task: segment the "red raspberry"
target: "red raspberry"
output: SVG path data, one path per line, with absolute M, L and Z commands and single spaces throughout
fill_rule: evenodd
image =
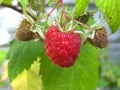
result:
M 61 32 L 58 28 L 57 26 L 51 26 L 47 32 L 45 36 L 46 37 L 45 40 L 45 45 L 46 53 L 49 57 L 51 60 L 52 61 L 56 64 L 61 67 L 69 67 L 73 65 L 75 63 L 76 59 L 78 56 L 81 44 L 81 40 L 80 35 L 77 34 L 72 32 Z

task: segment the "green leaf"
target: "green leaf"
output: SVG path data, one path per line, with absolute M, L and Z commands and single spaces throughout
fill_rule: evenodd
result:
M 36 61 L 32 64 L 30 69 L 29 70 L 25 70 L 20 74 L 12 81 L 11 85 L 13 89 L 14 90 L 42 90 L 42 81 L 40 75 L 39 77 L 39 73 L 36 73 L 36 71 L 39 72 L 40 66 L 40 61 L 39 63 L 40 59 L 38 57 L 37 61 Z
M 23 12 L 25 13 L 26 12 L 26 8 L 27 6 L 28 0 L 19 0 L 19 1 L 22 6 Z
M 73 66 L 69 68 L 60 68 L 55 65 L 48 59 L 47 58 L 42 60 L 41 58 L 41 70 L 40 70 L 42 75 L 42 79 L 44 88 L 43 90 L 96 90 L 97 83 L 98 79 L 98 62 L 97 58 L 99 50 L 98 50 L 94 47 L 88 44 L 89 45 L 82 46 L 80 54 L 74 66 Z
M 42 43 L 36 42 L 37 41 L 22 42 L 15 40 L 16 41 L 12 42 L 10 49 L 8 53 L 10 54 L 8 55 L 10 60 L 8 66 L 8 73 L 10 81 L 10 82 L 14 79 L 15 79 L 17 75 L 21 73 L 24 69 L 28 70 L 33 62 L 38 56 L 41 57 L 43 56 L 43 47 Z
M 9 5 L 13 4 L 12 3 L 12 0 L 3 0 L 3 3 Z
M 9 69 L 8 67 L 10 80 L 11 81 L 19 74 L 25 69 L 28 70 L 33 62 L 36 58 L 37 56 L 41 57 L 41 62 L 40 73 L 42 76 L 42 82 L 44 87 L 43 90 L 93 90 L 96 88 L 98 79 L 98 62 L 97 57 L 99 50 L 98 50 L 94 47 L 88 44 L 84 46 L 82 46 L 80 54 L 74 66 L 73 66 L 69 68 L 60 68 L 58 67 L 49 60 L 45 53 L 44 46 L 42 43 L 40 43 L 32 41 L 26 43 L 26 42 L 13 41 L 11 45 L 11 53 L 9 53 L 9 59 L 10 57 L 9 65 Z
M 117 28 L 118 29 L 120 25 L 120 9 L 119 4 L 120 6 L 120 0 L 95 0 L 95 3 L 100 10 L 105 16 L 105 18 L 109 25 L 112 31 L 112 33 L 116 32 Z
M 76 0 L 76 5 L 75 3 L 76 9 L 76 18 L 79 17 L 83 12 L 84 14 L 85 8 L 86 10 L 88 3 L 89 5 L 90 0 Z
M 4 0 L 0 0 L 0 5 L 3 1 Z

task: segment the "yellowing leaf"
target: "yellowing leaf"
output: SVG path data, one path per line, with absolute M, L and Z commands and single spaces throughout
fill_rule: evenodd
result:
M 13 40 L 10 44 L 10 49 L 7 55 L 8 59 L 9 57 L 8 69 L 9 81 L 12 82 L 18 75 L 24 71 L 24 69 L 29 70 L 34 61 L 35 61 L 37 57 L 42 57 L 43 59 L 43 57 L 45 53 L 44 54 L 45 49 L 44 51 L 44 47 L 43 43 L 39 43 L 36 41 L 31 41 L 33 40 L 26 42 L 21 42 L 17 40 Z
M 42 90 L 42 81 L 40 76 L 39 75 L 40 65 L 39 60 L 40 62 L 40 58 L 36 58 L 38 59 L 32 64 L 30 69 L 28 70 L 29 71 L 25 70 L 20 74 L 16 77 L 16 79 L 12 81 L 11 85 L 13 89 L 14 90 Z
M 2 68 L 2 76 L 0 81 L 2 82 L 7 80 L 8 78 L 8 60 L 6 61 L 5 62 Z
M 40 67 L 40 63 L 38 62 L 40 62 L 40 58 L 37 58 L 37 61 L 34 61 L 34 62 L 31 66 L 30 70 L 32 71 L 37 75 L 39 75 L 40 68 L 38 67 Z

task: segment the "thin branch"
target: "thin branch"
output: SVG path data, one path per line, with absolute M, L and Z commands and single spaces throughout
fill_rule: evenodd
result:
M 89 26 L 81 22 L 76 20 L 73 18 L 72 19 L 68 17 L 67 18 L 79 24 L 85 28 L 91 30 L 92 32 L 92 28 Z
M 42 20 L 43 18 L 48 17 L 49 17 L 54 10 L 58 7 L 59 3 L 58 1 L 57 3 L 52 9 L 49 13 L 45 14 L 44 16 L 37 19 L 36 22 L 36 23 Z
M 17 5 L 19 6 L 8 5 L 3 3 L 0 5 L 3 7 L 7 7 L 12 9 L 16 11 L 21 14 L 23 14 L 23 10 L 22 10 L 21 6 Z M 31 13 L 27 11 L 28 16 L 29 14 L 35 21 L 35 17 L 34 16 L 30 14 Z
M 22 9 L 20 8 L 18 8 L 18 6 L 9 5 L 2 3 L 1 6 L 3 7 L 7 7 L 12 9 L 22 14 Z
M 62 11 L 66 20 L 67 17 L 67 13 L 66 15 L 65 7 L 63 1 L 64 0 L 60 0 L 62 8 Z

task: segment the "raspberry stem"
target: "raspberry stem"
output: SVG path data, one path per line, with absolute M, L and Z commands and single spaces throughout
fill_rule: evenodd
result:
M 61 13 L 60 20 L 60 25 L 62 25 L 63 13 Z
M 45 39 L 45 37 L 41 29 L 37 28 L 39 29 L 37 32 L 44 41 Z
M 39 25 L 35 24 L 36 25 L 32 25 L 30 29 L 33 33 L 37 32 L 43 41 L 44 39 L 45 41 L 45 37 L 43 32 Z
M 93 29 L 91 27 L 81 22 L 76 20 L 73 18 L 72 19 L 67 17 L 69 19 L 70 19 L 75 22 L 79 24 L 87 29 L 89 29 L 91 32 Z
M 65 19 L 65 23 L 66 23 L 66 19 L 70 19 L 69 18 L 66 14 L 65 8 L 64 5 L 63 0 L 59 0 L 60 4 L 61 2 L 62 7 L 62 11 L 64 15 Z M 90 30 L 91 32 L 92 30 L 92 28 L 83 23 L 76 20 L 72 18 L 71 20 L 77 23 Z
M 64 22 L 63 30 L 67 30 L 66 29 L 67 17 L 64 4 L 63 1 L 64 0 L 59 0 L 61 4 L 62 8 L 62 12 L 64 16 L 65 21 Z
M 36 23 L 40 22 L 40 21 L 46 17 L 48 18 L 51 14 L 58 6 L 60 3 L 59 2 L 59 0 L 55 6 L 54 6 L 50 12 L 41 17 L 36 20 Z
M 62 11 L 64 15 L 65 19 L 67 19 L 67 17 L 64 5 L 63 0 L 59 0 L 61 1 L 62 9 Z
M 86 41 L 87 37 L 87 35 L 81 31 L 72 31 L 75 33 L 81 34 L 85 37 L 83 38 L 82 39 L 82 44 Z
M 101 20 L 99 18 L 98 20 L 95 24 L 94 23 L 91 27 L 95 29 L 99 29 L 104 26 L 105 22 L 104 20 L 101 24 Z

